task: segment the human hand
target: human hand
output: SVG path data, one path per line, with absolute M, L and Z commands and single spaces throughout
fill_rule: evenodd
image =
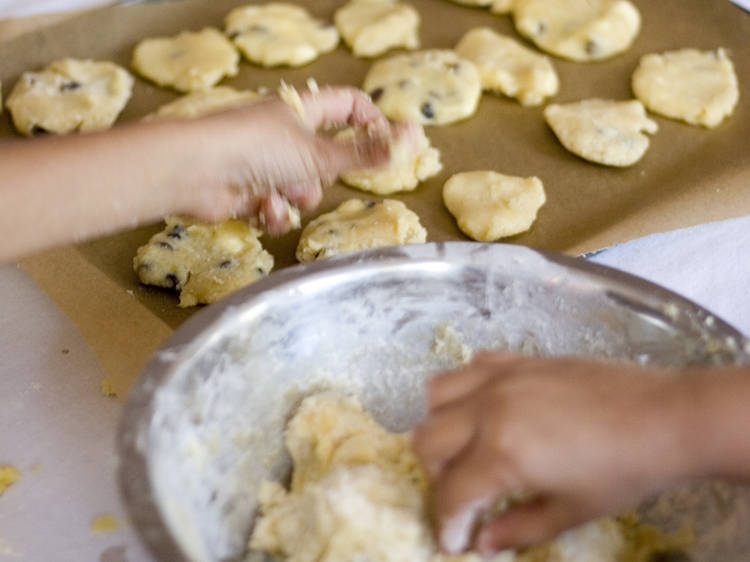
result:
M 681 418 L 680 381 L 665 371 L 647 371 L 631 366 L 580 359 L 534 359 L 506 353 L 485 353 L 461 370 L 437 376 L 429 385 L 429 416 L 414 434 L 414 448 L 434 483 L 439 542 L 442 549 L 452 555 L 472 548 L 486 556 L 507 548 L 528 546 L 551 539 L 566 529 L 596 517 L 634 507 L 638 502 L 685 477 L 687 465 L 686 451 L 690 449 Z M 525 500 L 498 514 L 492 512 L 500 501 L 521 497 Z

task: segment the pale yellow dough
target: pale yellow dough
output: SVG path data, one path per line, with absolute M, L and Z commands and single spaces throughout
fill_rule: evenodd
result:
M 264 98 L 262 94 L 252 91 L 240 91 L 224 85 L 210 89 L 197 91 L 183 96 L 158 108 L 156 112 L 146 117 L 147 120 L 162 118 L 194 118 L 221 110 L 254 102 Z
M 565 148 L 584 159 L 601 164 L 622 167 L 631 165 L 641 159 L 650 145 L 649 138 L 643 133 L 655 134 L 658 130 L 658 124 L 647 117 L 644 107 L 639 100 L 619 101 L 590 99 L 561 105 L 551 104 L 544 109 L 545 119 Z
M 350 199 L 337 207 L 334 211 L 323 214 L 311 221 L 303 230 L 296 251 L 297 261 L 304 262 L 325 258 L 335 255 L 370 248 L 426 242 L 426 231 L 419 221 L 419 217 L 402 202 L 388 199 L 379 202 Z
M 154 235 L 147 244 L 139 248 L 133 262 L 134 269 L 143 283 L 180 291 L 180 307 L 187 307 L 202 303 L 212 303 L 269 274 L 273 266 L 273 257 L 263 249 L 258 238 L 260 232 L 244 221 L 232 220 L 214 225 L 200 223 L 177 217 L 168 217 L 164 230 Z
M 219 31 L 213 28 L 206 28 L 198 32 L 184 31 L 173 37 L 166 37 L 146 39 L 137 44 L 134 50 L 132 63 L 135 70 L 140 74 L 161 86 L 170 87 L 182 92 L 209 89 L 225 77 L 238 75 L 239 54 L 230 41 Z
M 455 174 L 445 184 L 443 190 L 443 199 L 447 208 L 456 219 L 459 227 L 467 236 L 479 241 L 491 241 L 521 233 L 529 229 L 535 220 L 538 211 L 545 202 L 546 198 L 542 182 L 536 177 L 525 178 L 505 175 L 492 171 L 472 171 Z
M 511 11 L 516 28 L 523 35 L 527 37 L 543 50 L 559 57 L 581 62 L 594 61 L 609 58 L 628 49 L 640 31 L 641 19 L 638 9 L 629 0 L 497 0 L 492 7 L 493 11 L 499 13 Z
M 732 63 L 724 49 L 720 48 L 714 51 L 701 51 L 694 49 L 685 49 L 657 54 L 649 54 L 642 57 L 639 64 L 632 77 L 632 87 L 636 97 L 642 101 L 650 111 L 668 117 L 681 120 L 693 125 L 700 125 L 711 128 L 718 125 L 733 112 L 739 98 L 738 80 Z
M 24 72 L 14 87 L 6 102 L 16 128 L 21 134 L 28 135 L 48 133 L 65 134 L 76 131 L 85 132 L 107 129 L 113 124 L 131 96 L 134 79 L 126 70 L 111 62 L 73 59 L 68 58 L 54 62 L 40 72 Z
M 478 69 L 483 89 L 499 92 L 507 96 L 517 98 L 523 106 L 539 105 L 547 98 L 556 94 L 559 87 L 559 80 L 554 68 L 548 58 L 538 54 L 511 38 L 501 35 L 488 27 L 471 29 L 464 35 L 455 48 L 457 55 L 474 63 Z
M 371 67 L 364 81 L 363 88 L 369 94 L 385 115 L 394 120 L 417 122 L 426 125 L 443 125 L 464 119 L 474 114 L 480 98 L 482 87 L 478 71 L 473 63 L 461 58 L 452 50 L 431 49 L 393 56 L 376 62 Z
M 250 62 L 269 67 L 284 65 L 293 66 L 301 66 L 314 60 L 322 54 L 333 50 L 339 42 L 339 35 L 335 27 L 312 17 L 305 8 L 288 3 L 271 3 L 267 4 L 242 6 L 232 10 L 225 19 L 225 31 Z
M 334 21 L 343 39 L 356 57 L 375 57 L 393 48 L 416 49 L 419 45 L 418 31 L 420 20 L 419 13 L 411 6 L 397 0 L 351 0 L 335 12 Z
M 16 483 L 21 479 L 20 471 L 14 466 L 7 465 L 3 466 L 0 466 L 0 497 L 11 486 Z
M 382 195 L 414 190 L 419 183 L 439 173 L 442 169 L 439 150 L 431 145 L 422 126 L 417 125 L 414 129 L 414 135 L 404 135 L 391 145 L 391 159 L 387 165 L 379 168 L 346 171 L 341 173 L 340 178 L 346 184 L 360 189 Z M 348 129 L 340 132 L 336 137 L 337 140 L 350 140 L 354 138 L 355 133 L 354 129 Z

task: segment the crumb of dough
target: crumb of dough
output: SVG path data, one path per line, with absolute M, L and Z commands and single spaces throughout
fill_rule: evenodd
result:
M 358 57 L 368 58 L 378 56 L 393 48 L 416 49 L 419 45 L 418 31 L 420 19 L 418 11 L 408 4 L 394 0 L 351 0 L 335 12 L 334 21 L 343 39 L 351 49 L 353 54 Z
M 450 324 L 441 324 L 436 327 L 435 336 L 432 348 L 433 353 L 440 356 L 447 356 L 453 359 L 460 365 L 465 365 L 469 363 L 473 355 L 473 350 L 463 342 L 463 335 Z
M 122 525 L 118 518 L 109 514 L 105 514 L 97 517 L 93 520 L 90 526 L 90 530 L 93 535 L 103 535 L 112 533 L 118 531 L 122 526 Z
M 20 471 L 16 467 L 8 465 L 0 466 L 0 497 L 11 486 L 20 480 L 21 476 Z
M 103 396 L 107 397 L 114 398 L 118 397 L 118 395 L 113 384 L 109 380 L 105 379 L 100 382 L 100 391 Z

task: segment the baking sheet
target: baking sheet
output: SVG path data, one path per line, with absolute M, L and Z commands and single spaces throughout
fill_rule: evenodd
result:
M 643 28 L 631 50 L 609 61 L 585 64 L 553 59 L 562 84 L 554 102 L 567 102 L 589 97 L 630 99 L 630 76 L 642 54 L 684 47 L 728 48 L 740 80 L 741 100 L 732 117 L 713 131 L 654 117 L 660 128 L 643 160 L 629 169 L 615 169 L 588 163 L 565 151 L 543 121 L 541 108 L 522 108 L 516 101 L 485 93 L 475 117 L 455 125 L 428 128 L 427 134 L 442 153 L 444 171 L 409 194 L 395 195 L 421 216 L 430 241 L 465 239 L 441 203 L 441 186 L 452 173 L 475 169 L 493 169 L 507 174 L 540 176 L 549 198 L 531 231 L 503 241 L 576 255 L 649 234 L 750 213 L 750 121 L 744 95 L 750 82 L 750 16 L 726 0 L 669 0 L 657 2 L 636 1 L 643 17 Z M 135 365 L 143 362 L 162 339 L 195 311 L 178 309 L 173 294 L 140 285 L 131 267 L 132 255 L 160 226 L 154 225 L 28 258 L 22 264 L 87 335 L 101 330 L 91 317 L 101 315 L 113 322 L 136 315 L 139 339 L 153 343 L 147 349 L 123 336 L 133 329 L 131 321 L 107 342 L 92 344 L 99 356 L 116 365 L 120 356 Z M 38 68 L 64 56 L 108 59 L 128 67 L 132 48 L 142 38 L 219 25 L 232 7 L 251 2 L 186 0 L 177 2 L 104 8 L 0 45 L 0 77 L 6 97 L 21 71 Z M 221 82 L 238 88 L 276 87 L 281 79 L 302 88 L 309 76 L 321 83 L 360 85 L 372 61 L 353 58 L 343 45 L 310 65 L 296 69 L 265 69 L 243 62 L 239 76 Z M 440 0 L 410 0 L 423 16 L 420 34 L 423 47 L 452 47 L 467 29 L 485 24 L 518 39 L 510 18 Z M 120 122 L 136 120 L 178 95 L 138 79 L 130 102 L 121 116 Z M 264 245 L 275 256 L 277 268 L 292 265 L 299 231 L 277 239 L 263 238 Z M 346 198 L 371 195 L 338 184 L 327 191 L 319 212 L 329 211 Z M 329 20 L 343 0 L 298 1 L 319 17 Z M 15 136 L 7 112 L 0 116 L 0 138 Z M 123 380 L 135 374 L 129 366 Z M 84 278 L 96 271 L 94 283 Z

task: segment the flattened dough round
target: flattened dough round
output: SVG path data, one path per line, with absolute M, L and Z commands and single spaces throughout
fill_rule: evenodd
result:
M 311 221 L 303 230 L 296 251 L 297 261 L 305 262 L 363 249 L 426 242 L 426 231 L 419 222 L 419 217 L 402 202 L 388 199 L 379 202 L 350 199 L 337 207 L 334 211 L 323 214 Z
M 507 96 L 517 98 L 523 106 L 540 105 L 546 98 L 556 94 L 559 87 L 559 80 L 553 66 L 547 57 L 538 54 L 511 38 L 501 35 L 488 27 L 471 29 L 464 35 L 455 48 L 457 55 L 474 63 L 478 69 L 483 89 L 499 92 Z
M 418 31 L 420 20 L 419 13 L 410 5 L 394 0 L 352 0 L 337 10 L 334 16 L 334 21 L 343 39 L 356 57 L 376 57 L 393 48 L 416 49 L 419 45 Z
M 431 145 L 421 126 L 416 126 L 414 137 L 405 135 L 391 145 L 391 159 L 386 166 L 379 168 L 345 171 L 340 174 L 341 180 L 348 185 L 377 194 L 385 195 L 403 191 L 410 191 L 416 188 L 419 183 L 439 173 L 442 169 L 439 150 Z M 339 133 L 336 138 L 340 140 L 349 140 L 354 138 L 355 132 L 352 128 Z
M 54 62 L 40 72 L 25 72 L 18 80 L 6 102 L 17 130 L 25 135 L 44 133 L 66 134 L 75 131 L 85 132 L 106 129 L 113 124 L 131 96 L 134 79 L 128 72 L 114 63 L 67 58 Z
M 640 159 L 649 147 L 649 139 L 643 132 L 653 134 L 658 131 L 658 124 L 647 117 L 644 107 L 639 100 L 619 101 L 589 99 L 561 105 L 551 104 L 544 109 L 545 119 L 563 146 L 571 152 L 587 160 L 601 164 L 622 167 L 632 165 Z
M 452 50 L 431 49 L 413 53 L 396 55 L 373 64 L 364 81 L 363 89 L 371 95 L 372 99 L 390 119 L 416 122 L 426 125 L 444 125 L 469 117 L 475 112 L 481 95 L 481 84 L 479 74 L 473 63 L 461 58 Z
M 264 96 L 259 93 L 247 90 L 242 91 L 226 86 L 220 86 L 214 88 L 192 92 L 162 106 L 154 113 L 148 116 L 147 119 L 168 118 L 194 118 L 228 108 L 235 107 L 263 99 Z
M 235 8 L 227 16 L 225 22 L 225 31 L 250 62 L 269 67 L 284 65 L 299 66 L 309 63 L 322 54 L 332 50 L 338 45 L 339 37 L 336 28 L 312 17 L 306 9 L 292 4 L 282 3 L 271 3 L 263 5 L 251 5 Z
M 180 291 L 179 307 L 187 307 L 202 303 L 212 303 L 249 284 L 267 275 L 273 267 L 273 257 L 263 249 L 258 238 L 260 232 L 249 225 L 246 221 L 230 220 L 216 224 L 202 224 L 178 217 L 168 217 L 164 230 L 154 235 L 147 244 L 139 248 L 133 262 L 134 269 L 143 283 Z
M 693 125 L 700 125 L 711 128 L 718 125 L 733 112 L 739 98 L 738 80 L 732 63 L 723 48 L 713 51 L 701 51 L 694 49 L 685 49 L 657 54 L 650 54 L 643 56 L 632 77 L 632 87 L 636 97 L 642 101 L 650 111 L 671 118 L 681 120 Z
M 468 236 L 475 240 L 488 242 L 521 233 L 529 229 L 536 218 L 538 211 L 546 200 L 542 182 L 536 177 L 525 178 L 505 175 L 492 171 L 472 171 L 454 174 L 445 184 L 443 190 L 443 200 L 450 213 L 456 218 L 459 228 Z
M 220 32 L 213 28 L 206 28 L 198 32 L 183 31 L 176 36 L 146 39 L 137 44 L 134 50 L 132 64 L 137 72 L 160 86 L 171 87 L 179 91 L 188 92 L 210 88 L 226 76 L 234 76 L 238 73 L 239 55 L 230 41 Z
M 580 62 L 600 60 L 614 56 L 628 49 L 640 30 L 640 14 L 636 7 L 628 0 L 514 0 L 510 6 L 517 31 L 531 40 L 541 49 L 556 56 Z M 494 9 L 499 12 L 503 4 L 499 4 Z

